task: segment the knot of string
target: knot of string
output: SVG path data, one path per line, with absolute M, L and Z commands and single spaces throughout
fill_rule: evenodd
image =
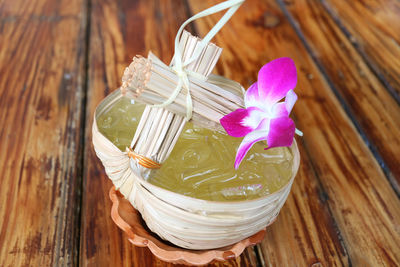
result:
M 193 106 L 189 83 L 188 75 L 202 79 L 206 79 L 202 75 L 185 69 L 186 67 L 198 58 L 203 50 L 211 40 L 219 31 L 233 15 L 245 0 L 228 0 L 202 11 L 185 21 L 178 30 L 175 40 L 175 44 L 174 63 L 172 68 L 179 78 L 178 83 L 173 92 L 167 100 L 160 104 L 154 105 L 152 107 L 165 107 L 174 101 L 184 87 L 186 93 L 186 120 L 190 120 L 193 112 Z M 191 22 L 197 19 L 217 13 L 226 9 L 228 9 L 222 17 L 199 43 L 191 57 L 183 63 L 182 60 L 182 52 L 179 46 L 179 41 L 185 27 Z

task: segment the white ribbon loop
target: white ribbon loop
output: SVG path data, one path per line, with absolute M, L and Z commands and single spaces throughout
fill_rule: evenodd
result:
M 193 109 L 192 100 L 190 92 L 188 75 L 195 76 L 197 79 L 199 75 L 193 72 L 186 70 L 185 67 L 197 59 L 200 55 L 202 51 L 212 39 L 233 15 L 245 0 L 228 0 L 202 11 L 185 21 L 181 26 L 177 33 L 175 40 L 175 44 L 174 65 L 173 69 L 179 77 L 179 81 L 174 91 L 166 101 L 157 105 L 153 105 L 153 107 L 164 107 L 172 103 L 178 95 L 183 87 L 186 91 L 186 111 L 187 109 L 186 120 L 191 120 Z M 182 62 L 182 52 L 179 47 L 179 41 L 185 27 L 191 22 L 197 19 L 217 13 L 226 9 L 228 9 L 226 13 L 221 18 L 200 42 L 193 54 L 186 62 Z

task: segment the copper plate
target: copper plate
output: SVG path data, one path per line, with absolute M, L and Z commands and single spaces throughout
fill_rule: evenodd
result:
M 136 246 L 143 247 L 148 247 L 152 253 L 160 259 L 167 262 L 191 265 L 203 265 L 215 261 L 220 261 L 227 260 L 238 257 L 243 252 L 246 247 L 254 245 L 261 242 L 265 235 L 265 228 L 256 234 L 233 245 L 217 249 L 209 250 L 191 250 L 178 247 L 158 237 L 148 229 L 141 217 L 139 212 L 131 205 L 129 201 L 125 199 L 121 193 L 113 186 L 110 190 L 109 195 L 113 203 L 111 214 L 113 220 L 127 235 L 130 242 Z

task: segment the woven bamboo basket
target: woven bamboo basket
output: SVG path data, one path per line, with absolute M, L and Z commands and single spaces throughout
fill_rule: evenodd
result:
M 219 248 L 231 245 L 253 235 L 263 229 L 275 220 L 286 200 L 299 167 L 300 157 L 296 142 L 290 147 L 293 157 L 292 176 L 288 183 L 278 191 L 255 200 L 230 202 L 222 202 L 208 201 L 189 197 L 166 190 L 151 184 L 131 170 L 131 160 L 127 153 L 120 150 L 103 135 L 98 130 L 96 118 L 122 97 L 121 92 L 117 90 L 102 101 L 96 109 L 92 130 L 93 136 L 93 144 L 97 155 L 103 163 L 107 174 L 116 188 L 141 214 L 149 229 L 162 238 L 180 247 L 199 250 Z

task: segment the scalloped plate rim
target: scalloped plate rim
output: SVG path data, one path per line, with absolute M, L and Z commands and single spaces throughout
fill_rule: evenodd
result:
M 222 261 L 238 257 L 242 254 L 245 248 L 258 244 L 263 240 L 266 232 L 266 227 L 257 233 L 237 243 L 226 247 L 209 250 L 193 250 L 170 246 L 158 240 L 153 237 L 147 238 L 135 233 L 134 228 L 120 216 L 119 210 L 120 202 L 120 198 L 117 194 L 118 191 L 112 186 L 109 192 L 109 196 L 113 204 L 111 210 L 111 218 L 118 227 L 125 232 L 128 237 L 128 240 L 134 245 L 140 247 L 148 247 L 153 254 L 160 259 L 167 262 L 178 263 L 183 263 L 193 265 L 202 265 L 207 264 L 215 260 Z M 165 246 L 176 249 L 174 250 L 168 250 L 157 245 L 158 241 Z M 131 209 L 135 209 L 132 205 Z

